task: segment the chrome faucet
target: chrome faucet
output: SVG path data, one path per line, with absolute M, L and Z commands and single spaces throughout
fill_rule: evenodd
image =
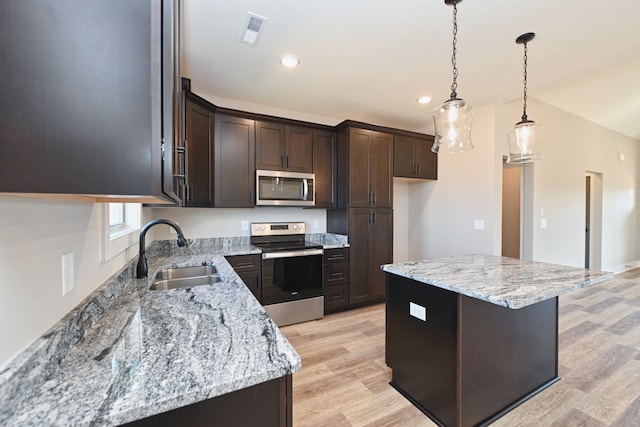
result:
M 184 248 L 187 244 L 181 229 L 176 223 L 166 219 L 158 219 L 149 222 L 140 230 L 139 245 L 139 257 L 137 265 L 137 278 L 142 278 L 147 277 L 148 271 L 147 266 L 147 262 L 145 254 L 145 236 L 148 229 L 157 224 L 166 224 L 173 228 L 177 234 L 177 245 Z

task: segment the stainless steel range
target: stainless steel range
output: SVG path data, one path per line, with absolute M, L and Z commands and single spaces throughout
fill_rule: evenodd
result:
M 323 263 L 323 246 L 305 240 L 306 229 L 304 222 L 279 222 L 275 223 L 251 223 L 251 243 L 262 250 L 262 289 L 261 293 L 263 306 L 278 326 L 282 326 L 320 318 L 324 316 L 324 301 L 322 285 Z

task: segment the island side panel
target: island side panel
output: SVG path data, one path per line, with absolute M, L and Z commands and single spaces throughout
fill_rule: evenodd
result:
M 457 299 L 456 293 L 427 285 L 416 281 L 392 274 L 387 274 L 386 337 L 386 362 L 392 370 L 391 385 L 427 415 L 438 423 L 450 426 L 457 425 L 456 403 Z M 425 321 L 410 315 L 410 302 L 425 308 Z
M 459 316 L 460 372 L 460 405 L 461 425 L 468 426 L 487 424 L 510 410 L 554 382 L 558 380 L 558 298 L 553 298 L 519 309 L 514 310 L 462 295 L 460 295 Z

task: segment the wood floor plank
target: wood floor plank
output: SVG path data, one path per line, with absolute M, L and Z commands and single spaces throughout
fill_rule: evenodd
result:
M 497 427 L 546 427 L 550 426 L 629 427 L 640 425 L 640 268 L 602 284 L 576 291 L 559 299 L 559 373 L 562 379 L 492 424 Z M 385 364 L 384 346 L 385 320 L 384 303 L 354 310 L 328 315 L 323 319 L 280 328 L 302 357 L 304 368 L 293 376 L 293 419 L 295 427 L 392 427 L 430 427 L 436 425 L 390 386 L 391 371 Z

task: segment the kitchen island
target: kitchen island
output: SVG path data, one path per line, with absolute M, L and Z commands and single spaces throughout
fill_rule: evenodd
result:
M 560 379 L 558 375 L 558 296 L 579 288 L 583 288 L 613 278 L 611 273 L 488 255 L 465 256 L 383 265 L 381 269 L 387 273 L 386 340 L 386 362 L 392 370 L 392 386 L 440 426 L 466 426 L 487 425 Z
M 123 268 L 0 372 L 0 426 L 110 426 L 135 422 L 141 425 L 211 425 L 214 420 L 221 425 L 244 420 L 244 425 L 291 425 L 291 375 L 302 367 L 300 357 L 226 260 L 224 256 L 261 253 L 246 239 L 223 238 L 190 240 L 188 248 L 177 248 L 175 241 L 154 242 L 147 250 L 149 278 L 135 278 L 135 259 Z M 200 266 L 215 265 L 223 280 L 214 284 L 180 289 L 153 291 L 149 289 L 156 271 L 168 267 Z

